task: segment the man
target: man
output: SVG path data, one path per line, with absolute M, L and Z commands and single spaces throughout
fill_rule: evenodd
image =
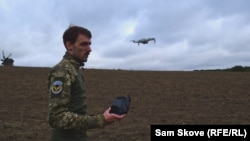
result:
M 102 128 L 111 123 L 115 121 L 123 119 L 125 115 L 118 115 L 109 113 L 110 108 L 106 109 L 103 114 L 98 114 L 91 116 L 86 114 L 86 110 L 87 106 L 86 101 L 86 92 L 84 86 L 84 81 L 83 76 L 79 68 L 82 67 L 86 61 L 91 51 L 91 32 L 87 29 L 82 27 L 76 26 L 71 26 L 63 33 L 63 42 L 66 49 L 66 52 L 62 59 L 52 70 L 48 75 L 49 99 L 49 124 L 51 127 L 51 141 L 87 141 L 87 134 L 86 136 L 87 129 Z

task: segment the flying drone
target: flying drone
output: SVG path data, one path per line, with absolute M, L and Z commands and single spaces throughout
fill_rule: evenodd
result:
M 148 44 L 149 41 L 154 41 L 154 44 L 156 42 L 155 38 L 142 38 L 144 39 L 136 40 L 132 40 L 133 43 L 138 43 L 139 46 L 140 42 L 142 44 Z

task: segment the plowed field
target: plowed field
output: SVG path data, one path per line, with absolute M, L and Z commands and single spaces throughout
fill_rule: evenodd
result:
M 150 141 L 150 124 L 162 124 L 250 124 L 250 73 L 244 72 L 205 72 L 191 71 L 187 72 L 183 71 L 143 71 L 121 70 L 110 70 L 84 69 L 83 73 L 85 77 L 87 91 L 88 109 L 88 114 L 102 113 L 111 104 L 112 100 L 117 96 L 126 95 L 130 95 L 132 100 L 130 110 L 125 119 L 105 127 L 104 129 L 96 129 L 88 131 L 89 141 Z M 47 121 L 48 92 L 46 83 L 48 73 L 51 68 L 13 67 L 0 67 L 0 141 L 44 141 L 49 140 L 49 127 Z

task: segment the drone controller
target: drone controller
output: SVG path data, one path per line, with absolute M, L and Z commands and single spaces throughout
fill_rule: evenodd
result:
M 121 96 L 115 97 L 117 98 L 112 101 L 110 113 L 113 113 L 119 115 L 127 114 L 129 110 L 131 99 L 129 95 L 127 96 Z

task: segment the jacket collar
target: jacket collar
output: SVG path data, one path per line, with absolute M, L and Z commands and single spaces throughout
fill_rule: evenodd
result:
M 72 55 L 67 52 L 66 52 L 64 56 L 62 57 L 65 59 L 71 62 L 73 65 L 74 66 L 77 68 L 79 68 L 85 65 L 84 64 L 80 59 L 79 59 Z

